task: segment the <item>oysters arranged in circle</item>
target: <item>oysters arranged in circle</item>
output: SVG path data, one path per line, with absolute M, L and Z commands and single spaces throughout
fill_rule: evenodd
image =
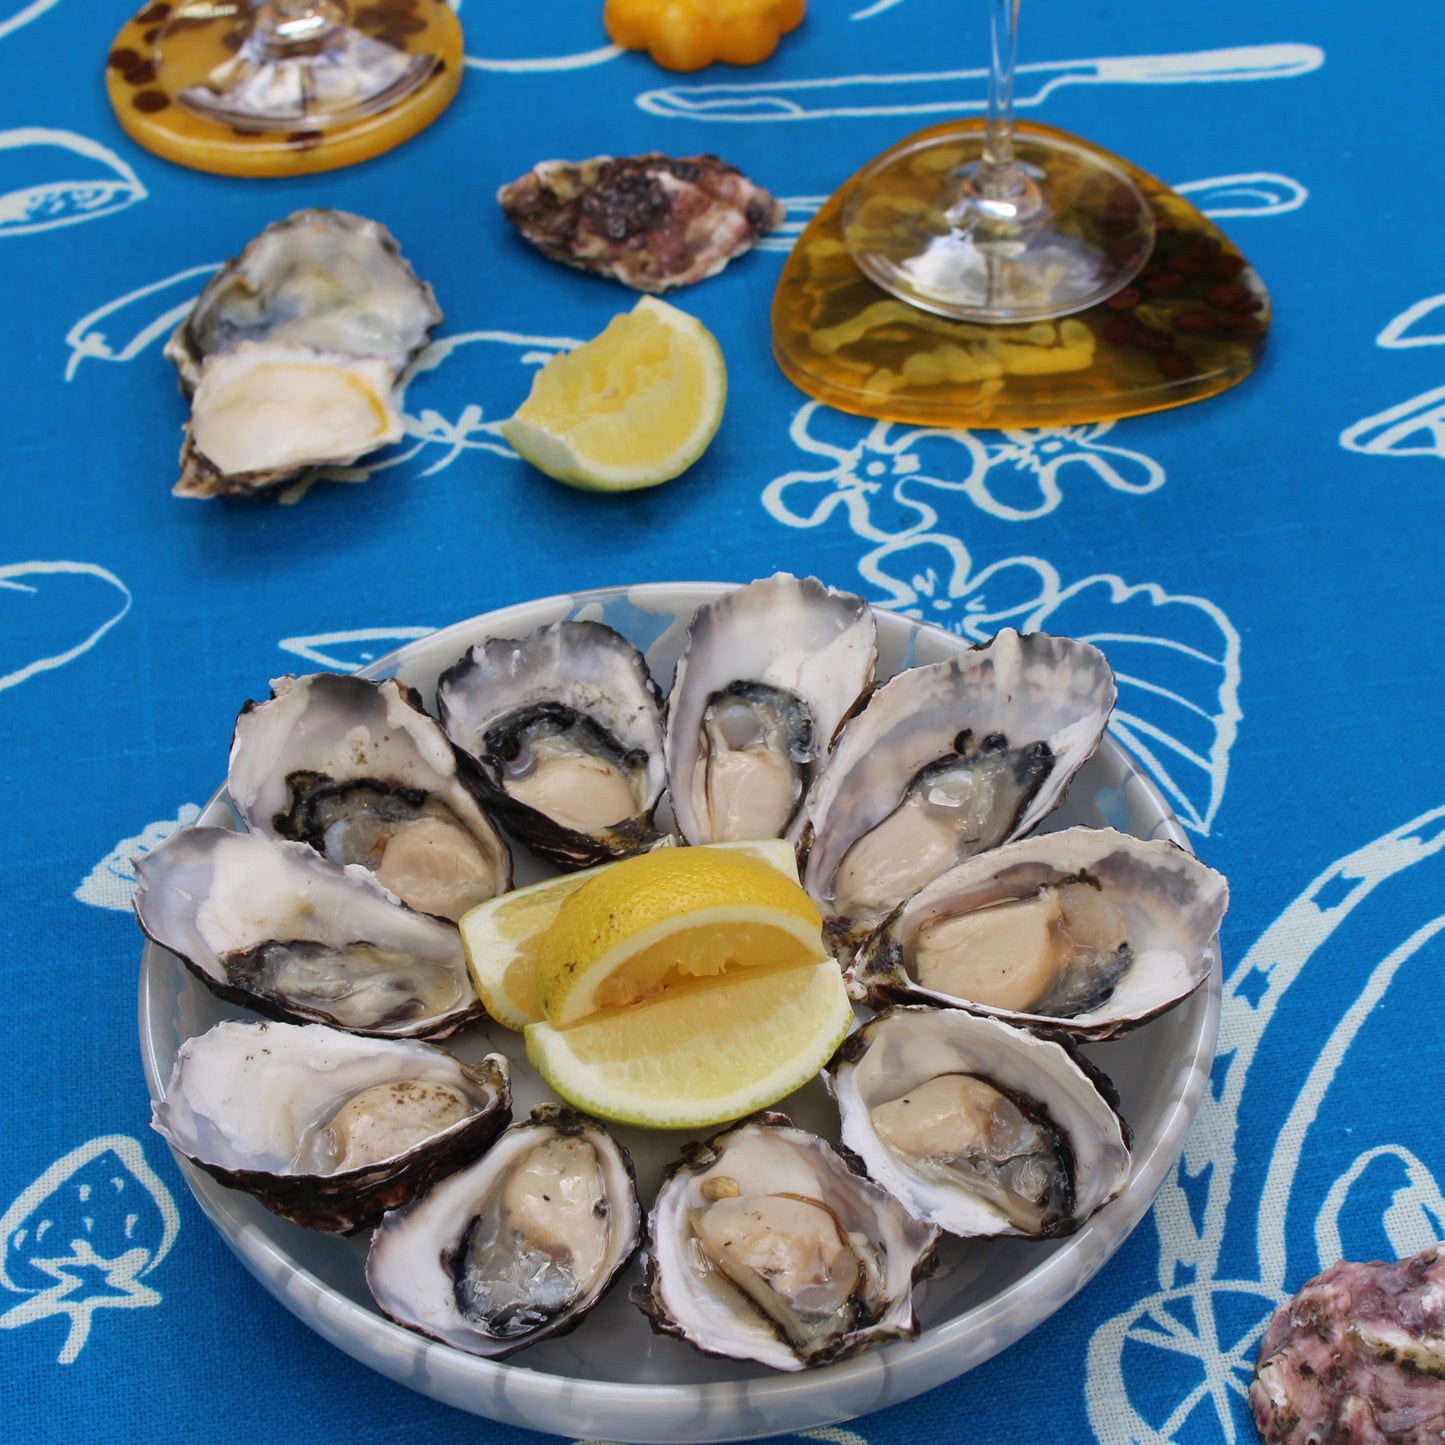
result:
M 857 1153 L 870 1174 L 918 1217 L 962 1237 L 1005 1235 L 1051 1238 L 1069 1234 L 1123 1190 L 1130 1173 L 1129 1135 L 1105 1079 L 1066 1044 L 994 1019 L 958 1010 L 899 1007 L 877 1016 L 844 1041 L 829 1069 L 840 1114 L 843 1145 Z
M 918 1328 L 912 1300 L 913 1285 L 933 1270 L 937 1230 L 913 1217 L 885 1190 L 853 1169 L 846 1158 L 819 1137 L 795 1128 L 783 1114 L 764 1113 L 684 1152 L 684 1158 L 663 1181 L 648 1219 L 647 1281 L 632 1294 L 659 1332 L 677 1336 L 706 1353 L 753 1360 L 786 1371 L 838 1361 L 892 1339 L 912 1339 Z
M 413 1040 L 362 1038 L 319 1025 L 226 1021 L 182 1044 L 163 1097 L 153 1105 L 153 1127 L 177 1149 L 224 1184 L 250 1193 L 274 1212 L 302 1226 L 343 1234 L 375 1223 L 385 1211 L 407 1202 L 431 1182 L 480 1154 L 511 1120 L 508 1061 L 492 1054 L 476 1065 L 464 1064 L 440 1048 Z
M 431 287 L 417 278 L 390 232 L 377 222 L 336 210 L 313 207 L 272 223 L 218 271 L 168 342 L 164 353 L 177 367 L 182 388 L 192 402 L 175 493 L 183 496 L 252 495 L 274 489 L 322 465 L 344 464 L 401 438 L 404 427 L 394 394 L 401 374 L 442 318 Z
M 322 1023 L 357 1033 L 394 1037 L 441 1037 L 481 1014 L 456 927 L 405 907 L 360 866 L 338 866 L 305 845 L 214 827 L 189 827 L 137 860 L 136 916 L 145 934 L 183 960 L 218 996 L 283 1020 Z
M 233 802 L 251 828 L 271 836 L 307 843 L 335 863 L 363 865 L 410 907 L 455 921 L 467 910 L 511 887 L 511 853 L 461 771 L 455 750 L 414 689 L 395 679 L 374 682 L 348 675 L 319 674 L 275 680 L 270 701 L 246 704 L 235 723 L 227 785 Z
M 557 1105 L 540 1105 L 528 1123 L 512 1126 L 477 1163 L 441 1181 L 412 1205 L 386 1215 L 374 1234 L 366 1267 L 367 1283 L 380 1309 L 399 1323 L 469 1353 L 498 1358 L 579 1325 L 638 1247 L 642 1224 L 629 1157 L 604 1129 Z
M 906 669 L 881 686 L 845 725 L 809 800 L 801 843 L 808 850 L 803 882 L 824 913 L 830 938 L 840 951 L 849 952 L 899 903 L 956 863 L 1026 832 L 1059 803 L 1076 770 L 1091 756 L 1104 732 L 1116 693 L 1113 676 L 1100 650 L 1072 639 L 1004 629 L 992 641 L 944 662 Z
M 667 708 L 666 751 L 670 801 L 680 835 L 692 844 L 796 835 L 801 825 L 801 806 L 841 719 L 873 682 L 877 632 L 872 611 L 859 597 L 828 588 L 815 579 L 781 573 L 730 591 L 697 609 L 689 626 L 686 646 L 676 668 Z
M 854 959 L 850 989 L 878 1008 L 895 1001 L 954 1004 L 1028 1024 L 1056 1027 L 1086 1041 L 1119 1037 L 1181 1001 L 1206 978 L 1213 955 L 1209 950 L 1228 903 L 1226 880 L 1174 843 L 1138 839 L 1114 830 L 1077 827 L 1023 839 L 970 859 L 936 878 L 906 901 L 863 943 Z
M 596 622 L 573 620 L 551 624 L 519 639 L 497 638 L 478 644 L 440 676 L 437 691 L 438 710 L 447 734 L 474 764 L 478 782 L 507 826 L 543 856 L 565 868 L 599 863 L 648 848 L 658 840 L 652 821 L 665 784 L 662 750 L 661 694 L 640 651 L 614 630 Z

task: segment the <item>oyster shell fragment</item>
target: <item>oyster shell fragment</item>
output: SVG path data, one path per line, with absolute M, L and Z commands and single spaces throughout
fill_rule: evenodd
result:
M 637 1248 L 642 1227 L 629 1156 L 604 1129 L 557 1105 L 540 1105 L 528 1123 L 512 1126 L 478 1162 L 442 1181 L 409 1207 L 386 1215 L 375 1232 L 366 1266 L 367 1283 L 379 1307 L 396 1322 L 470 1353 L 499 1359 L 548 1336 L 565 1334 L 581 1323 Z
M 524 238 L 553 260 L 615 279 L 637 290 L 661 293 L 711 277 L 783 221 L 785 207 L 732 166 L 707 153 L 681 159 L 649 153 L 631 157 L 600 156 L 579 162 L 545 161 L 498 191 L 499 205 Z
M 219 996 L 282 1020 L 322 1023 L 357 1033 L 390 1037 L 440 1037 L 481 1014 L 456 927 L 405 907 L 363 868 L 335 865 L 307 846 L 214 827 L 183 828 L 137 861 L 136 915 L 146 936 L 177 955 Z
M 918 1217 L 963 1237 L 1006 1235 L 1051 1238 L 1069 1234 L 1124 1189 L 1131 1167 L 1128 1133 L 1103 1078 L 1065 1044 L 993 1019 L 955 1010 L 902 1007 L 882 1013 L 845 1040 L 828 1071 L 842 1121 L 842 1142 L 860 1156 L 869 1173 Z
M 165 1095 L 153 1105 L 153 1126 L 168 1142 L 225 1185 L 249 1192 L 275 1213 L 305 1227 L 346 1234 L 376 1222 L 385 1211 L 409 1201 L 433 1180 L 479 1155 L 507 1125 L 511 1116 L 507 1060 L 496 1054 L 468 1066 L 440 1048 L 412 1040 L 362 1038 L 323 1026 L 230 1020 L 181 1045 Z
M 511 831 L 561 867 L 579 867 L 643 850 L 658 841 L 651 821 L 664 787 L 660 693 L 639 650 L 612 629 L 598 623 L 573 620 L 550 624 L 520 639 L 496 638 L 478 644 L 439 678 L 437 707 L 447 734 L 473 764 L 477 783 Z
M 893 1339 L 914 1338 L 918 1329 L 911 1296 L 915 1283 L 933 1270 L 936 1229 L 910 1216 L 887 1192 L 860 1174 L 824 1140 L 798 1129 L 782 1114 L 764 1112 L 703 1144 L 689 1146 L 660 1189 L 649 1217 L 648 1278 L 631 1296 L 660 1332 L 680 1337 L 702 1352 L 747 1359 L 789 1371 L 840 1360 Z
M 847 954 L 901 902 L 952 865 L 1027 832 L 1060 801 L 1075 772 L 1095 750 L 1116 697 L 1113 675 L 1099 649 L 1071 639 L 1004 629 L 992 641 L 946 661 L 900 672 L 870 695 L 867 704 L 844 725 L 810 797 L 800 843 L 808 852 L 802 881 L 824 914 L 833 947 Z
M 1270 1445 L 1307 1445 L 1325 1441 L 1338 1445 L 1383 1445 L 1433 1441 L 1445 1438 L 1445 1245 L 1437 1244 L 1399 1262 L 1338 1262 L 1307 1283 L 1269 1319 L 1262 1338 L 1249 1398 L 1259 1436 Z
M 873 681 L 877 632 L 872 611 L 861 598 L 826 587 L 820 582 L 780 573 L 733 590 L 696 610 L 669 694 L 665 743 L 672 807 L 679 831 L 691 844 L 793 835 L 801 825 L 801 806 L 839 721 Z
M 1059 1028 L 1084 1041 L 1117 1038 L 1182 1001 L 1206 978 L 1215 956 L 1210 946 L 1229 901 L 1226 881 L 1183 849 L 1166 841 L 1145 841 L 1113 830 L 1078 827 L 1022 839 L 974 857 L 939 876 L 900 906 L 859 948 L 853 963 L 850 991 L 878 1008 L 897 1001 L 957 1005 L 1025 1024 Z
M 182 496 L 257 495 L 296 480 L 322 465 L 344 465 L 400 439 L 405 428 L 395 395 L 399 377 L 442 318 L 430 286 L 418 279 L 389 232 L 376 221 L 317 207 L 274 222 L 219 270 L 170 339 L 164 353 L 177 367 L 183 392 L 192 399 L 175 493 Z
M 233 802 L 252 830 L 307 844 L 339 865 L 361 864 L 411 908 L 455 921 L 468 909 L 508 889 L 511 881 L 511 853 L 459 768 L 456 752 L 437 721 L 424 711 L 416 691 L 395 678 L 376 682 L 349 675 L 318 674 L 274 680 L 269 701 L 246 703 L 235 724 L 227 784 Z

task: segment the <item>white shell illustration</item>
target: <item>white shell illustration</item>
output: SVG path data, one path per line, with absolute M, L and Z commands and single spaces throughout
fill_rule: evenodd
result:
M 145 199 L 148 193 L 134 171 L 123 159 L 104 145 L 73 132 L 36 127 L 0 131 L 0 237 L 27 235 L 102 217 Z

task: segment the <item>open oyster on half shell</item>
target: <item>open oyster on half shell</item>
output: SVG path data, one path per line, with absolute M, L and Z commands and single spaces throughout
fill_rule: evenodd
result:
M 477 784 L 513 833 L 560 867 L 575 868 L 642 851 L 659 841 L 652 820 L 665 784 L 660 692 L 640 651 L 616 631 L 600 623 L 572 619 L 547 625 L 521 638 L 494 638 L 475 645 L 439 677 L 437 706 L 447 734 L 471 763 Z
M 823 1139 L 792 1126 L 786 1115 L 763 1112 L 702 1144 L 692 1144 L 663 1181 L 649 1218 L 647 1279 L 631 1296 L 660 1332 L 683 1339 L 704 1353 L 754 1360 L 777 1369 L 793 1371 L 841 1360 L 894 1339 L 913 1339 L 918 1329 L 912 1298 L 914 1285 L 934 1269 L 935 1227 L 921 1222 Z
M 499 1359 L 549 1336 L 564 1334 L 580 1325 L 639 1246 L 641 1222 L 630 1158 L 605 1130 L 568 1109 L 550 1103 L 534 1108 L 530 1122 L 513 1125 L 478 1162 L 440 1181 L 411 1205 L 386 1215 L 374 1233 L 366 1267 L 367 1283 L 380 1309 L 396 1322 L 469 1353 Z
M 181 454 L 182 476 L 173 491 L 181 496 L 252 495 L 273 490 L 323 465 L 344 465 L 401 438 L 405 426 L 395 398 L 398 379 L 442 317 L 430 286 L 419 280 L 385 226 L 345 212 L 319 208 L 299 211 L 270 225 L 214 276 L 165 346 L 193 408 Z
M 1073 639 L 1004 629 L 991 641 L 943 662 L 906 669 L 878 688 L 843 727 L 809 798 L 800 844 L 807 852 L 803 883 L 824 914 L 826 935 L 839 954 L 847 954 L 901 902 L 954 864 L 1027 832 L 1060 802 L 1075 772 L 1091 756 L 1104 732 L 1116 695 L 1114 676 L 1099 649 Z
M 468 1066 L 440 1048 L 414 1040 L 363 1038 L 323 1026 L 230 1020 L 182 1043 L 164 1096 L 153 1105 L 153 1127 L 177 1149 L 225 1185 L 249 1192 L 275 1213 L 303 1226 L 338 1233 L 354 1232 L 416 1196 L 427 1184 L 481 1154 L 511 1119 L 508 1064 L 499 1054 Z
M 845 1040 L 829 1067 L 829 1082 L 839 1107 L 843 1144 L 860 1156 L 869 1174 L 919 1217 L 953 1234 L 968 1237 L 1003 1235 L 1050 1238 L 1069 1234 L 1124 1189 L 1131 1169 L 1130 1136 L 1106 1079 L 1065 1042 L 966 1011 L 909 1006 L 881 1013 Z
M 1204 981 L 1212 961 L 1210 946 L 1228 904 L 1228 887 L 1223 877 L 1171 842 L 1142 840 L 1113 830 L 1076 827 L 1008 843 L 950 869 L 905 901 L 861 945 L 853 962 L 850 991 L 879 1009 L 892 1002 L 943 1003 L 996 1015 L 1020 1024 L 1058 1028 L 1084 1041 L 1120 1037 L 1178 1003 Z
M 407 908 L 361 867 L 336 865 L 305 845 L 214 827 L 187 827 L 136 861 L 135 915 L 147 937 L 178 956 L 216 995 L 281 1020 L 322 1023 L 358 1033 L 388 1037 L 441 1037 L 480 1016 L 482 1010 L 471 981 L 459 933 L 453 925 Z
M 455 921 L 466 911 L 511 886 L 511 852 L 460 767 L 456 750 L 413 688 L 396 679 L 370 681 L 356 676 L 327 673 L 274 679 L 269 701 L 246 703 L 236 721 L 228 767 L 228 789 L 233 803 L 252 830 L 307 844 L 337 864 L 365 866 L 409 907 Z
M 872 683 L 876 658 L 876 627 L 872 609 L 859 597 L 827 587 L 817 580 L 780 573 L 733 590 L 696 609 L 668 697 L 665 744 L 672 809 L 680 833 L 693 844 L 796 835 L 802 824 L 802 805 L 840 721 Z

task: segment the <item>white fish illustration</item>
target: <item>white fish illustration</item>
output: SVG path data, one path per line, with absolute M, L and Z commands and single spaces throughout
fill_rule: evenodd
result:
M 1345 449 L 1379 456 L 1434 456 L 1445 460 L 1445 386 L 1435 388 L 1352 424 L 1341 433 L 1340 442 Z
M 118 155 L 100 143 L 73 132 L 36 127 L 25 127 L 0 132 L 0 238 L 28 235 L 106 216 L 145 199 L 148 193 L 133 169 Z
M 84 359 L 94 359 L 128 363 L 152 344 L 168 336 L 193 307 L 201 286 L 201 280 L 219 269 L 215 263 L 190 268 L 130 292 L 95 309 L 72 325 L 64 340 L 71 351 L 64 378 L 69 382 Z M 113 327 L 126 337 L 116 348 L 109 339 Z
M 201 811 L 198 805 L 187 803 L 180 806 L 176 818 L 150 823 L 140 834 L 122 839 L 90 872 L 73 895 L 79 901 L 93 906 L 129 912 L 137 883 L 133 860 L 148 852 L 178 829 L 193 823 Z
M 1429 296 L 1414 304 L 1391 320 L 1377 338 L 1377 345 L 1389 349 L 1402 349 L 1435 345 L 1445 345 L 1445 294 Z M 1429 323 L 1422 327 L 1421 322 Z
M 280 639 L 278 646 L 319 667 L 339 672 L 352 672 L 411 641 L 425 636 L 436 629 L 425 627 L 372 627 Z
M 980 113 L 987 108 L 989 70 L 977 69 L 883 75 L 856 75 L 793 81 L 781 80 L 736 84 L 675 85 L 640 93 L 634 102 L 649 114 L 714 122 L 802 121 L 853 117 Z M 1021 64 L 1017 69 L 1013 104 L 1022 110 L 1040 105 L 1058 88 L 1069 85 L 1120 84 L 1156 85 L 1284 79 L 1309 73 L 1324 64 L 1324 51 L 1311 44 L 1278 43 L 1178 54 L 1126 56 Z
M 0 1328 L 15 1328 L 59 1316 L 69 1321 L 57 1362 L 73 1363 L 86 1343 L 96 1309 L 131 1309 L 159 1304 L 162 1296 L 143 1281 L 167 1255 L 179 1231 L 179 1215 L 169 1191 L 147 1163 L 139 1143 L 126 1135 L 96 1137 L 58 1160 L 15 1199 L 0 1220 L 0 1286 L 26 1297 L 0 1316 Z
M 37 561 L 0 566 L 0 615 L 7 619 L 0 627 L 0 691 L 18 685 L 38 673 L 66 665 L 90 649 L 130 610 L 131 593 L 116 575 L 94 564 L 70 561 Z M 85 618 L 76 625 L 75 614 Z

